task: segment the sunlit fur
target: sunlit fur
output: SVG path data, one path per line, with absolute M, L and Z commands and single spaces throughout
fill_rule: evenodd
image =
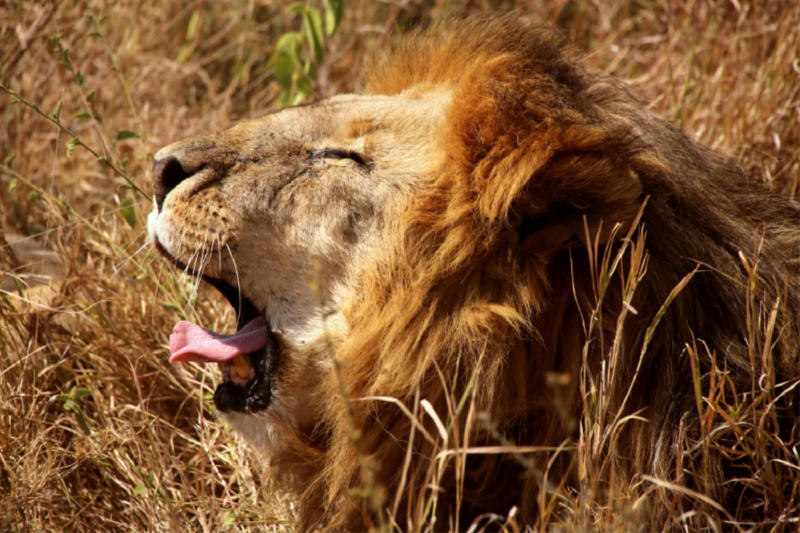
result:
M 281 428 L 288 444 L 271 450 L 278 481 L 295 491 L 300 529 L 362 530 L 379 519 L 352 490 L 365 487 L 362 464 L 352 440 L 351 423 L 359 429 L 359 444 L 373 469 L 384 509 L 392 509 L 409 445 L 414 447 L 396 521 L 404 522 L 409 501 L 427 493 L 433 447 L 417 432 L 410 443 L 411 422 L 396 404 L 376 397 L 395 397 L 413 410 L 415 394 L 429 401 L 446 423 L 448 394 L 459 400 L 474 374 L 474 391 L 460 415 L 458 433 L 469 424 L 470 446 L 499 444 L 474 414 L 487 412 L 495 430 L 518 445 L 558 446 L 579 439 L 574 424 L 586 404 L 580 392 L 581 367 L 596 375 L 611 348 L 621 307 L 622 282 L 617 279 L 607 288 L 598 332 L 584 353 L 586 325 L 596 304 L 585 243 L 587 233 L 603 247 L 620 245 L 610 231 L 619 222 L 623 237 L 647 198 L 640 223 L 645 230 L 649 267 L 637 290 L 620 341 L 623 370 L 607 397 L 617 407 L 631 389 L 623 414 L 636 414 L 646 420 L 628 422 L 603 468 L 589 475 L 618 494 L 644 494 L 641 474 L 703 490 L 726 508 L 735 509 L 745 484 L 724 482 L 732 475 L 724 457 L 710 449 L 707 478 L 699 481 L 678 466 L 679 440 L 700 439 L 691 366 L 684 347 L 695 339 L 703 346 L 699 373 L 708 373 L 714 352 L 717 368 L 726 368 L 732 385 L 745 390 L 766 371 L 779 383 L 798 377 L 798 297 L 800 293 L 800 215 L 796 205 L 756 186 L 731 159 L 700 146 L 646 109 L 619 81 L 587 72 L 562 48 L 560 35 L 549 29 L 524 27 L 505 17 L 441 27 L 403 40 L 371 63 L 367 94 L 403 98 L 447 95 L 443 126 L 424 133 L 435 152 L 420 150 L 420 156 L 440 160 L 389 200 L 396 206 L 349 271 L 336 305 L 345 324 L 334 331 L 332 351 L 344 364 L 341 375 L 354 413 L 350 416 L 331 365 L 322 367 L 312 397 L 323 399 L 322 408 L 308 413 L 306 429 Z M 466 464 L 461 509 L 455 509 L 456 482 L 452 470 L 442 478 L 437 527 L 448 529 L 448 516 L 461 515 L 461 528 L 482 512 L 506 513 L 516 505 L 520 522 L 535 523 L 540 503 L 538 481 L 511 455 L 473 455 Z M 740 255 L 755 269 L 755 299 L 769 308 L 780 297 L 771 363 L 747 349 L 748 274 Z M 672 515 L 692 508 L 691 498 L 676 509 L 664 492 L 654 491 L 647 502 L 647 529 L 659 527 Z M 645 332 L 672 289 L 697 266 L 699 270 L 667 310 L 656 329 L 634 381 Z M 581 487 L 572 454 L 562 453 L 548 468 L 551 483 Z M 542 473 L 548 469 L 547 453 L 528 455 Z M 414 117 L 395 126 L 414 139 Z M 439 434 L 428 415 L 420 418 L 433 437 Z M 547 376 L 566 375 L 557 388 Z M 315 358 L 328 357 L 318 343 Z

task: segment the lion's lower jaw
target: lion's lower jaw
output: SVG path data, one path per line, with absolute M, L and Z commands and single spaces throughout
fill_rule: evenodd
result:
M 242 437 L 251 445 L 263 452 L 274 453 L 293 442 L 293 439 L 287 439 L 287 434 L 297 434 L 297 419 L 294 406 L 289 405 L 279 396 L 274 398 L 269 408 L 255 413 L 247 413 L 235 411 L 216 411 L 229 424 L 234 431 Z
M 246 442 L 263 452 L 270 452 L 280 447 L 282 441 L 281 437 L 282 432 L 277 430 L 275 423 L 269 415 L 265 414 L 260 414 L 254 415 L 250 413 L 245 413 L 234 411 L 229 411 L 225 412 L 217 411 L 220 415 L 233 429 L 237 434 L 244 438 Z

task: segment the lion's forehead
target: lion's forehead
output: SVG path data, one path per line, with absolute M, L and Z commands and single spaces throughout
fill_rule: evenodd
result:
M 430 145 L 431 137 L 446 124 L 445 116 L 450 100 L 450 93 L 433 93 L 425 98 L 406 96 L 339 95 L 311 105 L 293 107 L 253 120 L 241 123 L 225 132 L 226 142 L 230 150 L 242 152 L 261 149 L 268 145 L 287 141 L 312 146 L 319 143 L 331 142 L 341 144 L 363 142 L 359 148 L 370 149 L 363 141 L 367 138 L 374 148 L 402 148 L 404 144 L 426 146 Z M 204 139 L 200 136 L 197 140 L 201 145 Z

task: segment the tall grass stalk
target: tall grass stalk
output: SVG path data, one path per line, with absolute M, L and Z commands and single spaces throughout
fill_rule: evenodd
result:
M 272 487 L 269 467 L 215 418 L 211 398 L 218 374 L 198 365 L 169 366 L 167 341 L 173 324 L 185 316 L 221 332 L 233 327 L 234 315 L 226 302 L 175 271 L 148 248 L 142 226 L 149 207 L 151 154 L 170 142 L 208 130 L 218 130 L 277 109 L 282 89 L 273 67 L 279 37 L 300 26 L 288 2 L 136 2 L 132 0 L 52 3 L 18 0 L 0 7 L 0 260 L 0 532 L 234 531 L 243 532 L 291 530 L 292 503 Z M 708 145 L 736 156 L 750 175 L 794 201 L 800 198 L 800 128 L 796 108 L 800 85 L 800 6 L 793 2 L 655 3 L 619 2 L 612 4 L 533 0 L 515 3 L 524 18 L 560 27 L 585 56 L 586 66 L 625 79 L 653 109 Z M 707 531 L 754 528 L 722 513 L 697 482 L 693 493 L 671 481 L 644 477 L 626 493 L 608 494 L 598 480 L 614 474 L 615 437 L 628 426 L 648 423 L 635 416 L 620 419 L 609 407 L 608 395 L 620 382 L 613 341 L 601 374 L 582 373 L 583 414 L 575 421 L 567 410 L 559 415 L 576 428 L 576 438 L 549 450 L 496 439 L 498 446 L 468 446 L 476 432 L 492 431 L 493 421 L 474 408 L 475 388 L 457 394 L 450 385 L 444 407 L 418 395 L 407 405 L 392 397 L 369 400 L 396 403 L 412 422 L 412 432 L 434 450 L 423 488 L 411 498 L 379 498 L 384 532 L 405 521 L 411 530 L 521 530 L 514 515 L 483 517 L 478 524 L 433 524 L 442 476 L 455 471 L 460 503 L 467 460 L 471 454 L 509 454 L 524 465 L 544 456 L 547 469 L 524 468 L 540 478 L 538 530 L 643 530 L 649 497 L 695 498 L 697 505 L 669 528 L 682 529 L 701 523 Z M 678 453 L 679 470 L 694 480 L 704 480 L 711 452 L 736 459 L 752 493 L 743 506 L 774 506 L 777 519 L 763 527 L 777 531 L 795 531 L 800 520 L 799 430 L 779 432 L 774 419 L 782 401 L 800 394 L 799 382 L 775 382 L 770 350 L 780 336 L 783 299 L 759 302 L 756 286 L 748 287 L 748 343 L 765 363 L 745 390 L 735 385 L 719 356 L 697 339 L 684 352 L 696 370 L 692 382 L 703 438 L 685 438 Z M 454 14 L 459 16 L 497 8 L 497 2 L 357 2 L 346 2 L 338 31 L 327 36 L 307 100 L 358 90 L 362 84 L 357 68 L 378 39 Z M 597 337 L 604 287 L 620 282 L 630 296 L 647 268 L 646 235 L 640 227 L 614 253 L 592 246 L 597 316 L 586 324 L 587 340 Z M 553 480 L 548 468 L 566 456 L 579 473 L 579 491 Z M 408 491 L 412 449 L 408 451 L 399 484 Z M 759 255 L 742 255 L 743 267 L 757 272 Z M 557 396 L 560 376 L 549 377 Z M 55 49 L 48 37 L 61 34 Z

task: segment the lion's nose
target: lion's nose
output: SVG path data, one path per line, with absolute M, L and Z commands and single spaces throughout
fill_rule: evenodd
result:
M 174 155 L 168 155 L 160 159 L 155 159 L 153 163 L 154 189 L 155 199 L 158 210 L 161 211 L 166 197 L 169 193 L 184 180 L 192 175 L 191 173 L 186 171 L 178 158 Z

